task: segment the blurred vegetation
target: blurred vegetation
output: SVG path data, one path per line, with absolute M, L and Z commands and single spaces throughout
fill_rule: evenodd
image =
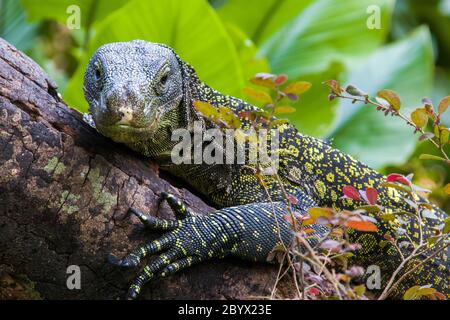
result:
M 450 201 L 441 188 L 450 178 L 449 167 L 439 162 L 418 160 L 419 153 L 437 153 L 428 143 L 419 143 L 411 128 L 396 118 L 386 117 L 372 108 L 342 100 L 327 101 L 328 88 L 321 83 L 331 78 L 356 85 L 372 95 L 379 89 L 390 88 L 399 93 L 406 111 L 420 106 L 422 97 L 430 97 L 437 104 L 442 97 L 450 94 L 450 0 L 348 0 L 344 1 L 324 0 L 210 0 L 134 0 L 130 1 L 112 0 L 0 0 L 0 36 L 24 51 L 42 66 L 58 84 L 65 101 L 73 107 L 84 112 L 88 109 L 82 91 L 83 72 L 91 54 L 103 43 L 141 39 L 169 44 L 196 69 L 201 79 L 222 92 L 243 98 L 243 88 L 248 85 L 248 79 L 258 72 L 269 72 L 288 75 L 292 81 L 301 80 L 311 82 L 313 86 L 295 105 L 297 111 L 289 117 L 301 132 L 331 140 L 333 145 L 384 172 L 416 173 L 416 183 L 433 190 L 431 197 L 445 208 L 450 209 Z M 81 22 L 79 29 L 71 29 L 67 27 L 72 12 L 67 8 L 74 4 L 79 5 Z M 369 29 L 366 23 L 373 13 L 368 9 L 374 5 L 380 8 L 381 29 Z M 448 127 L 450 120 L 448 115 L 442 122 Z

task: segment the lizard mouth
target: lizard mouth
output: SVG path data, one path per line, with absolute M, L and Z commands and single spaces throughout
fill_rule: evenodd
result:
M 114 124 L 116 125 L 109 126 L 108 129 L 110 129 L 115 130 L 113 129 L 120 130 L 126 130 L 131 131 L 140 132 L 148 130 L 148 127 L 138 127 L 133 125 L 123 124 Z
M 143 127 L 138 127 L 134 125 L 128 124 L 112 124 L 114 125 L 102 126 L 98 126 L 99 131 L 104 135 L 109 137 L 118 142 L 125 142 L 125 143 L 133 141 L 133 140 L 148 134 L 152 130 L 147 126 Z
M 133 114 L 125 121 L 123 121 L 123 114 L 121 119 L 117 119 L 119 120 L 113 123 L 103 120 L 109 117 L 101 113 L 97 113 L 94 117 L 94 119 L 97 118 L 96 125 L 100 131 L 108 132 L 116 134 L 124 133 L 129 134 L 145 132 L 152 132 L 155 126 L 157 126 L 158 119 L 159 117 L 158 112 L 151 104 L 141 109 L 144 110 L 149 110 L 150 112 L 144 112 L 140 114 Z M 106 110 L 106 107 L 101 100 L 100 102 L 103 106 L 102 110 Z M 139 121 L 134 121 L 133 118 L 141 120 Z

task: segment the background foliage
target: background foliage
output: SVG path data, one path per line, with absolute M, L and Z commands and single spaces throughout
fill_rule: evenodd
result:
M 324 0 L 210 0 L 167 0 L 163 1 L 153 0 L 40 0 L 0 0 L 0 35 L 28 54 L 42 66 L 58 84 L 66 102 L 80 111 L 88 110 L 82 91 L 83 72 L 90 55 L 103 43 L 141 39 L 165 43 L 171 46 L 187 61 L 193 65 L 203 80 L 222 92 L 244 98 L 242 91 L 251 76 L 258 72 L 286 73 L 290 80 L 310 81 L 314 85 L 296 104 L 297 112 L 290 114 L 290 120 L 304 133 L 331 140 L 336 147 L 385 172 L 393 170 L 402 173 L 414 172 L 423 186 L 436 191 L 431 196 L 442 205 L 450 207 L 441 187 L 449 177 L 449 171 L 441 163 L 417 161 L 417 154 L 437 152 L 426 144 L 418 142 L 410 127 L 371 108 L 341 100 L 327 101 L 328 88 L 321 83 L 329 78 L 353 84 L 373 95 L 378 89 L 389 88 L 399 92 L 405 107 L 411 110 L 419 106 L 422 98 L 428 95 L 437 103 L 441 97 L 450 94 L 450 38 L 447 33 L 450 28 L 450 0 L 348 0 L 344 1 Z M 73 30 L 67 28 L 67 7 L 77 3 L 81 13 L 81 28 Z M 367 29 L 368 7 L 374 5 L 381 9 L 381 29 Z M 448 117 L 444 122 L 448 127 L 450 121 Z

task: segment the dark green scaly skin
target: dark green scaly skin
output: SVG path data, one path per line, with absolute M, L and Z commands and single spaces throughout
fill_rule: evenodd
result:
M 177 221 L 160 220 L 131 209 L 147 227 L 171 231 L 159 239 L 141 246 L 129 255 L 121 259 L 110 256 L 110 262 L 123 266 L 137 266 L 143 256 L 165 250 L 157 259 L 143 269 L 130 288 L 128 298 L 135 298 L 145 283 L 151 279 L 162 277 L 207 259 L 231 255 L 255 261 L 264 261 L 273 248 L 282 241 L 287 247 L 293 238 L 289 224 L 281 218 L 286 212 L 280 187 L 274 177 L 267 176 L 268 188 L 274 207 L 252 170 L 242 165 L 205 164 L 175 165 L 170 161 L 170 152 L 177 141 L 171 141 L 171 132 L 178 128 L 192 129 L 193 121 L 202 121 L 204 128 L 214 128 L 215 124 L 199 115 L 193 107 L 193 101 L 198 100 L 208 102 L 215 106 L 224 105 L 236 112 L 258 109 L 239 99 L 221 94 L 200 81 L 194 70 L 166 46 L 142 41 L 109 44 L 97 49 L 86 70 L 84 90 L 96 128 L 106 136 L 156 160 L 162 168 L 183 179 L 210 199 L 220 209 L 206 217 L 197 217 L 172 195 L 162 194 L 177 215 Z M 293 208 L 302 214 L 309 208 L 315 206 L 327 206 L 339 209 L 354 209 L 362 203 L 342 198 L 342 187 L 349 184 L 360 190 L 370 186 L 379 190 L 379 202 L 389 212 L 412 211 L 398 191 L 380 185 L 386 179 L 373 169 L 317 139 L 300 134 L 292 125 L 285 124 L 277 127 L 280 134 L 280 161 L 278 173 L 288 193 L 298 198 L 300 202 Z M 390 276 L 400 260 L 394 248 L 387 246 L 382 249 L 379 244 L 386 232 L 394 233 L 398 226 L 398 221 L 390 222 L 379 221 L 377 233 L 351 233 L 351 240 L 363 244 L 354 261 L 364 266 L 375 264 L 381 268 L 383 282 Z M 405 280 L 395 294 L 401 294 L 404 289 L 416 284 L 429 285 L 448 295 L 449 266 L 447 249 L 442 254 L 423 266 Z M 447 215 L 436 207 L 434 211 L 439 220 L 424 219 L 423 232 L 425 239 L 433 234 L 431 228 L 441 224 Z M 405 232 L 414 242 L 419 243 L 418 225 L 412 221 Z M 326 227 L 314 226 L 315 234 L 309 241 L 314 242 L 326 233 Z M 245 119 L 242 128 L 247 128 L 249 124 Z

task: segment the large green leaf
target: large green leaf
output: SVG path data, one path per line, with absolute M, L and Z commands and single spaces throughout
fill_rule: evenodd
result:
M 363 57 L 372 52 L 382 43 L 388 30 L 394 1 L 390 0 L 348 0 L 344 1 L 326 0 L 319 0 L 314 2 L 284 26 L 261 45 L 260 54 L 268 58 L 273 71 L 279 73 L 285 73 L 292 77 L 324 71 L 333 60 L 348 62 L 356 57 Z M 374 15 L 368 9 L 375 7 L 379 8 L 381 29 L 368 29 L 367 22 Z
M 28 19 L 34 21 L 39 21 L 45 19 L 52 19 L 65 24 L 70 14 L 67 11 L 70 6 L 75 5 L 79 7 L 80 13 L 81 26 L 85 27 L 87 23 L 91 23 L 95 21 L 98 21 L 104 18 L 110 13 L 128 2 L 124 0 L 80 0 L 76 1 L 70 0 L 20 0 L 26 10 L 28 15 Z
M 437 68 L 436 71 L 432 96 L 433 101 L 435 106 L 437 106 L 442 98 L 450 95 L 450 70 L 441 68 Z M 441 119 L 444 125 L 450 127 L 450 110 L 446 109 L 448 110 L 443 114 Z
M 255 45 L 252 40 L 248 38 L 246 34 L 233 24 L 226 23 L 225 25 L 229 35 L 232 40 L 237 51 L 244 78 L 247 82 L 251 78 L 256 74 L 262 72 L 269 72 L 270 70 L 267 59 L 261 57 L 257 57 L 257 49 Z
M 38 25 L 35 23 L 31 24 L 26 21 L 25 12 L 19 2 L 15 0 L 0 0 L 0 36 L 22 51 L 26 51 L 33 46 L 33 42 L 36 36 Z
M 273 33 L 281 26 L 293 18 L 313 1 L 311 0 L 249 0 L 244 1 L 238 0 L 230 0 L 218 10 L 219 15 L 223 21 L 232 23 L 238 27 L 252 39 L 257 45 Z
M 373 95 L 378 89 L 387 88 L 395 90 L 401 97 L 403 105 L 401 111 L 408 115 L 410 111 L 421 104 L 421 98 L 430 94 L 433 80 L 433 58 L 431 37 L 427 28 L 421 27 L 405 39 L 382 48 L 370 56 L 349 74 L 347 82 L 357 86 Z M 335 129 L 333 133 L 335 146 L 376 168 L 389 164 L 399 164 L 405 161 L 412 153 L 416 144 L 417 137 L 413 135 L 413 129 L 397 118 L 385 117 L 382 112 L 377 111 L 372 107 L 359 104 L 353 105 L 347 101 L 342 101 L 338 111 Z
M 340 63 L 337 62 L 333 63 L 323 72 L 310 75 L 305 75 L 295 80 L 311 82 L 312 86 L 307 92 L 301 95 L 299 100 L 292 106 L 296 106 L 297 112 L 288 115 L 289 120 L 299 129 L 302 133 L 314 136 L 323 136 L 329 131 L 330 127 L 333 123 L 335 117 L 337 101 L 328 102 L 327 97 L 329 93 L 329 89 L 321 83 L 326 79 L 339 79 L 345 67 Z
M 239 95 L 244 84 L 239 60 L 232 42 L 220 20 L 214 11 L 205 1 L 199 0 L 184 1 L 170 0 L 163 1 L 153 0 L 134 0 L 109 16 L 104 21 L 98 25 L 97 31 L 89 46 L 89 50 L 82 57 L 79 67 L 70 81 L 64 95 L 67 102 L 80 110 L 87 111 L 87 105 L 83 98 L 82 85 L 83 73 L 89 59 L 94 50 L 105 43 L 138 39 L 164 43 L 174 48 L 177 53 L 186 61 L 193 65 L 203 81 L 227 94 Z

